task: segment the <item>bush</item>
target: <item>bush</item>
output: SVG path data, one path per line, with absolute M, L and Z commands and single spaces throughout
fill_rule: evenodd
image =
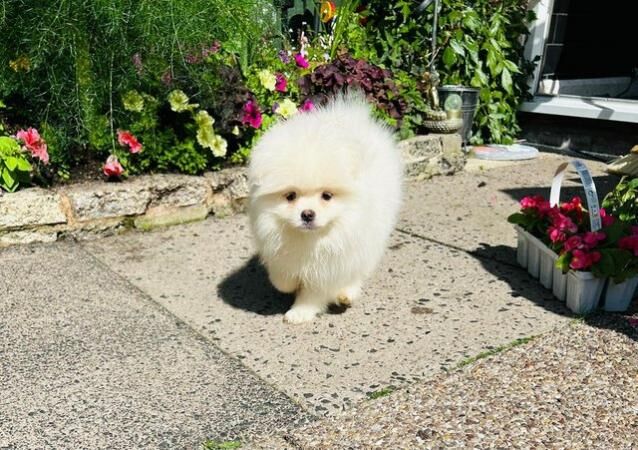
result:
M 388 70 L 369 63 L 364 60 L 358 60 L 345 53 L 336 57 L 332 62 L 317 66 L 312 73 L 306 75 L 299 80 L 300 91 L 304 97 L 311 98 L 318 103 L 325 103 L 328 97 L 345 91 L 349 88 L 355 88 L 363 91 L 367 99 L 388 122 L 395 126 L 399 126 L 407 108 L 405 101 L 400 95 L 397 87 L 392 78 L 392 73 Z
M 15 125 L 31 124 L 46 127 L 66 148 L 51 148 L 52 161 L 64 165 L 82 160 L 90 152 L 96 152 L 100 157 L 113 148 L 115 137 L 114 121 L 125 112 L 119 109 L 119 95 L 133 89 L 143 91 L 160 98 L 169 89 L 161 83 L 171 77 L 176 84 L 188 84 L 191 90 L 200 90 L 204 77 L 193 62 L 194 52 L 200 52 L 216 38 L 239 55 L 239 61 L 247 65 L 251 53 L 262 35 L 272 32 L 275 21 L 272 3 L 262 0 L 116 0 L 0 0 L 0 32 L 3 37 L 0 41 L 0 98 L 6 102 L 8 120 Z
M 416 11 L 417 3 L 410 0 L 372 1 L 365 2 L 366 9 L 362 12 L 365 28 L 355 21 L 350 25 L 348 42 L 355 57 L 362 57 L 402 74 L 404 78 L 420 79 L 433 57 L 441 74 L 442 84 L 459 84 L 480 88 L 480 100 L 473 128 L 472 143 L 494 142 L 511 144 L 520 130 L 517 121 L 516 114 L 521 102 L 528 96 L 527 81 L 535 65 L 523 58 L 523 39 L 528 32 L 528 26 L 534 19 L 533 13 L 527 10 L 527 0 L 502 2 L 490 0 L 443 0 L 439 23 L 437 54 L 431 55 L 432 6 L 419 16 Z M 406 85 L 406 92 L 413 96 L 418 94 L 420 86 L 416 83 L 411 86 Z M 418 129 L 419 122 L 417 118 L 413 125 Z

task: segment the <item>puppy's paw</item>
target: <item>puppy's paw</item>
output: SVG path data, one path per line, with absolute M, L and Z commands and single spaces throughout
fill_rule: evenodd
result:
M 353 301 L 357 299 L 360 295 L 361 291 L 361 285 L 357 283 L 352 285 L 345 289 L 344 289 L 337 294 L 336 300 L 337 304 L 346 307 L 351 307 Z
M 298 324 L 307 322 L 311 322 L 322 310 L 312 305 L 301 305 L 299 306 L 293 306 L 284 316 L 284 322 L 292 324 Z
M 352 300 L 347 294 L 343 293 L 338 295 L 336 300 L 338 305 L 340 305 L 346 307 L 351 307 L 352 305 Z

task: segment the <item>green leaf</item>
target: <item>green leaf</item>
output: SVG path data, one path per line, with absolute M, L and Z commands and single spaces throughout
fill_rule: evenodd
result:
M 18 158 L 11 156 L 9 156 L 5 158 L 4 159 L 5 164 L 8 170 L 12 172 L 15 171 L 18 165 Z
M 556 260 L 555 266 L 560 269 L 563 273 L 566 273 L 569 269 L 569 264 L 571 257 L 571 253 L 567 252 L 558 257 L 557 262 Z
M 23 158 L 17 158 L 17 166 L 20 171 L 29 172 L 32 170 L 32 166 L 29 162 L 29 161 Z
M 513 62 L 507 59 L 503 59 L 502 62 L 505 67 L 508 70 L 512 73 L 520 73 L 520 71 L 517 65 Z
M 512 78 L 510 73 L 508 69 L 506 68 L 505 67 L 501 73 L 501 81 L 504 89 L 510 94 L 512 94 Z
M 457 57 L 454 51 L 451 47 L 447 47 L 444 52 L 442 58 L 444 65 L 449 68 L 456 62 L 457 58 Z
M 476 31 L 480 26 L 480 21 L 478 15 L 475 11 L 470 9 L 471 10 L 467 10 L 463 19 L 463 25 L 472 31 Z
M 490 48 L 488 48 L 487 55 L 486 63 L 489 69 L 492 76 L 497 76 L 499 73 L 498 67 L 499 65 L 498 57 L 496 52 Z
M 458 55 L 462 57 L 466 56 L 465 55 L 465 50 L 463 46 L 456 40 L 453 40 L 449 42 L 449 43 L 454 52 Z
M 3 187 L 10 192 L 13 192 L 17 187 L 16 181 L 12 175 L 10 171 L 5 169 L 2 173 L 2 181 Z
M 2 136 L 0 139 L 0 154 L 5 153 L 3 154 L 8 154 L 20 151 L 20 146 L 13 138 L 6 136 Z

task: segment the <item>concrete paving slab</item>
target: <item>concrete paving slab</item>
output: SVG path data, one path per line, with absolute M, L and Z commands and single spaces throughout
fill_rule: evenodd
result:
M 273 292 L 263 270 L 254 258 L 245 216 L 203 222 L 145 234 L 129 234 L 86 244 L 88 250 L 176 314 L 271 383 L 320 414 L 333 414 L 387 385 L 402 386 L 452 367 L 464 358 L 524 336 L 539 334 L 567 321 L 570 316 L 562 305 L 514 263 L 514 234 L 509 224 L 497 222 L 516 207 L 514 200 L 504 193 L 495 208 L 481 198 L 486 191 L 478 191 L 476 175 L 460 175 L 409 185 L 401 222 L 381 267 L 364 291 L 363 299 L 343 314 L 326 315 L 310 325 L 294 326 L 282 324 L 282 316 L 293 299 Z M 519 176 L 511 176 L 501 189 L 515 186 Z M 463 209 L 463 217 L 458 222 L 456 212 Z
M 525 196 L 539 194 L 549 198 L 551 182 L 557 167 L 563 162 L 573 159 L 553 154 L 542 153 L 538 159 L 518 162 L 460 173 L 452 177 L 440 177 L 428 183 L 414 183 L 408 189 L 399 228 L 471 252 L 478 252 L 483 256 L 491 256 L 501 261 L 510 261 L 510 248 L 516 246 L 516 235 L 514 229 L 506 220 L 509 215 L 518 210 L 518 201 Z M 603 163 L 587 160 L 586 164 L 592 173 L 601 201 L 606 193 L 618 182 L 619 177 L 605 174 Z M 577 174 L 570 170 L 564 178 L 561 199 L 568 200 L 577 195 L 584 199 L 584 194 Z
M 0 434 L 0 449 L 54 448 L 59 449 L 99 448 L 118 449 L 144 448 L 165 449 L 198 448 L 206 438 L 225 439 L 247 434 L 269 432 L 282 425 L 308 418 L 299 406 L 214 346 L 182 321 L 176 318 L 73 243 L 53 246 L 19 247 L 0 251 Z

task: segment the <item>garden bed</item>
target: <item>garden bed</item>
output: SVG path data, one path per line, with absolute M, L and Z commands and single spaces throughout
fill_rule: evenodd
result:
M 61 238 L 86 239 L 118 233 L 130 229 L 144 230 L 205 219 L 210 215 L 221 217 L 244 211 L 249 190 L 245 167 L 234 167 L 198 176 L 170 174 L 145 175 L 129 178 L 121 182 L 92 181 L 57 187 L 52 189 L 30 188 L 0 196 L 0 246 L 38 242 L 53 242 Z M 465 156 L 461 148 L 461 139 L 459 135 L 434 135 L 418 136 L 400 143 L 406 166 L 407 178 L 426 179 L 438 174 L 449 175 L 462 169 L 465 163 Z

